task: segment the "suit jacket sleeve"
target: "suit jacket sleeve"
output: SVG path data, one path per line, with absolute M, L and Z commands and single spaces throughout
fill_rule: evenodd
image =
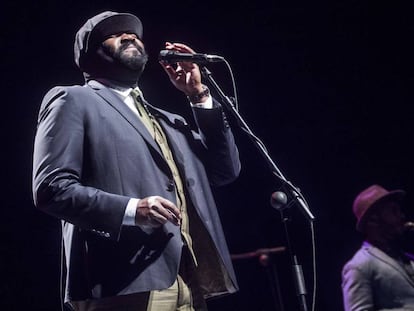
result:
M 80 98 L 87 96 L 86 87 L 77 86 L 68 88 L 57 87 L 47 93 L 41 105 L 34 145 L 33 168 L 33 192 L 35 205 L 46 212 L 83 229 L 91 230 L 100 233 L 104 232 L 107 237 L 118 238 L 124 213 L 129 197 L 108 193 L 82 183 L 84 149 L 86 145 L 85 136 L 85 129 L 88 125 L 85 116 L 85 104 Z
M 358 268 L 353 262 L 346 264 L 342 273 L 342 287 L 344 303 L 344 307 L 345 311 L 363 311 L 374 310 L 373 299 L 371 285 L 367 271 Z
M 220 186 L 225 185 L 235 180 L 239 174 L 241 167 L 238 150 L 231 130 L 229 124 L 221 106 L 216 101 L 214 109 L 193 108 L 194 117 L 199 128 L 201 137 L 205 145 L 207 150 L 204 164 L 209 175 L 209 181 L 212 186 Z

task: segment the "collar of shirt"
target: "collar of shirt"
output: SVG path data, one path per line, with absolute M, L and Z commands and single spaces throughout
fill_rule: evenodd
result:
M 98 82 L 104 85 L 109 88 L 117 94 L 122 100 L 124 102 L 131 108 L 131 106 L 133 106 L 132 110 L 136 111 L 132 96 L 130 96 L 130 94 L 132 90 L 132 88 L 128 87 L 123 87 L 115 84 L 108 80 L 99 80 Z M 211 96 L 210 94 L 206 102 L 202 103 L 190 103 L 191 107 L 195 108 L 196 106 L 197 108 L 212 109 L 213 107 L 213 101 Z M 136 87 L 135 90 L 137 90 L 142 98 L 144 98 L 143 94 L 139 87 Z
M 124 102 L 129 96 L 132 90 L 132 88 L 130 87 L 126 87 L 118 85 L 115 83 L 109 80 L 105 79 L 100 79 L 96 81 L 107 87 L 117 94 Z M 142 97 L 142 92 L 139 88 L 139 87 L 134 88 L 139 92 Z
M 123 87 L 115 84 L 110 81 L 106 80 L 99 80 L 97 82 L 108 88 L 112 91 L 137 115 L 140 116 L 133 98 L 130 93 L 131 93 L 132 89 L 131 87 Z M 142 97 L 142 92 L 138 87 L 134 88 L 139 92 Z
M 130 94 L 132 90 L 132 88 L 129 88 L 122 90 L 115 88 L 110 87 L 112 86 L 107 86 L 113 91 L 125 102 L 128 97 L 131 97 Z

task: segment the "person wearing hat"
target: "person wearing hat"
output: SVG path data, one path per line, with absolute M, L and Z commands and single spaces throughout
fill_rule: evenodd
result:
M 240 172 L 239 154 L 229 124 L 219 103 L 212 98 L 207 87 L 202 84 L 199 67 L 195 63 L 161 64 L 174 86 L 184 94 L 192 108 L 197 128 L 191 128 L 183 117 L 157 108 L 147 102 L 138 86 L 138 82 L 147 61 L 141 20 L 133 14 L 105 11 L 89 19 L 77 32 L 74 47 L 75 61 L 85 77 L 85 85 L 61 86 L 54 87 L 45 95 L 40 108 L 33 155 L 33 194 L 35 206 L 61 220 L 63 241 L 62 280 L 64 306 L 75 310 L 206 310 L 205 299 L 236 292 L 238 287 L 213 195 L 211 187 L 225 185 L 235 180 Z M 186 53 L 195 53 L 188 45 L 167 42 L 165 49 Z
M 414 310 L 414 267 L 413 256 L 404 252 L 402 245 L 402 239 L 405 228 L 405 217 L 401 205 L 405 194 L 404 190 L 397 190 L 389 191 L 379 185 L 372 185 L 360 193 L 356 198 L 353 204 L 353 211 L 357 220 L 356 228 L 363 234 L 365 240 L 362 246 L 344 266 L 342 273 L 342 288 L 345 311 L 382 310 Z

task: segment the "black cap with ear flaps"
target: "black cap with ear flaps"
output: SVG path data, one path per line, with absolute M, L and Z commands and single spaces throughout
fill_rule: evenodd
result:
M 111 35 L 124 32 L 137 34 L 138 38 L 142 40 L 143 32 L 143 27 L 141 22 L 138 17 L 128 13 L 120 13 L 109 11 L 105 11 L 87 20 L 87 21 L 78 31 L 75 38 L 74 53 L 75 62 L 80 69 L 87 72 L 89 56 L 94 54 L 98 45 Z

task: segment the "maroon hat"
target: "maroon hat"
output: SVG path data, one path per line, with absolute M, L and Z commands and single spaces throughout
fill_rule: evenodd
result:
M 362 231 L 369 212 L 373 210 L 373 208 L 383 202 L 387 201 L 391 201 L 400 202 L 405 195 L 405 191 L 401 190 L 397 190 L 389 191 L 378 185 L 372 185 L 364 190 L 358 195 L 354 201 L 353 206 L 353 210 L 354 214 L 357 219 L 357 223 L 356 227 L 358 231 Z

